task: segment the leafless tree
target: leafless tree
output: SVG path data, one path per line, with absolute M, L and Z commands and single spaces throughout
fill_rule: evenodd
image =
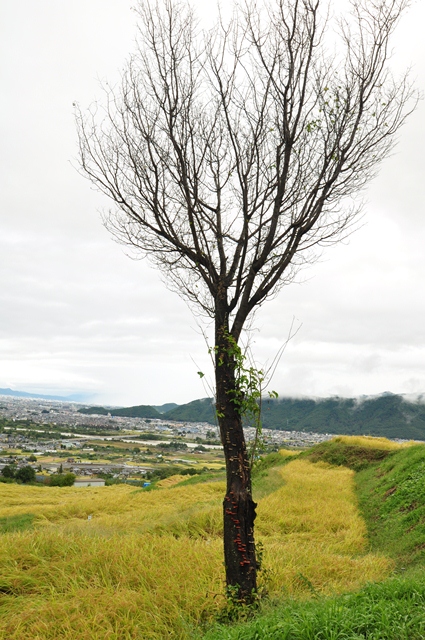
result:
M 123 71 L 119 88 L 105 90 L 105 104 L 84 113 L 77 109 L 81 171 L 116 204 L 105 223 L 118 239 L 154 261 L 171 287 L 215 322 L 215 348 L 216 407 L 226 461 L 227 489 L 223 504 L 226 581 L 247 601 L 256 590 L 257 565 L 254 540 L 255 504 L 252 499 L 250 471 L 238 403 L 241 392 L 235 372 L 235 347 L 247 320 L 263 302 L 292 280 L 302 266 L 310 263 L 323 246 L 336 242 L 351 232 L 359 210 L 356 197 L 391 150 L 395 136 L 417 99 L 405 75 L 396 81 L 387 68 L 390 36 L 409 0 L 351 0 L 351 14 L 335 22 L 339 28 L 333 31 L 324 0 L 272 0 L 260 6 L 247 0 L 227 22 L 220 19 L 211 31 L 202 31 L 191 9 L 182 2 L 145 0 L 137 7 L 140 20 L 137 48 Z

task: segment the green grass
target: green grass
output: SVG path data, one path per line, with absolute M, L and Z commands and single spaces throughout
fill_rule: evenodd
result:
M 0 518 L 0 534 L 26 530 L 32 528 L 33 522 L 35 518 L 35 515 L 28 513 L 24 513 L 26 514 L 14 515 Z
M 330 441 L 321 443 L 315 446 L 304 454 L 310 461 L 315 462 L 322 461 L 333 465 L 349 467 L 355 471 L 359 471 L 370 466 L 371 464 L 379 462 L 383 460 L 392 453 L 386 449 L 374 448 L 367 446 L 361 446 L 347 443 L 337 438 Z
M 284 483 L 280 470 L 281 467 L 289 462 L 293 458 L 289 457 L 286 458 L 278 452 L 273 452 L 263 457 L 255 466 L 252 477 L 253 479 L 253 496 L 255 500 L 257 500 L 269 495 L 280 488 Z
M 367 524 L 371 546 L 375 550 L 380 550 L 392 558 L 400 570 L 424 564 L 425 560 L 425 446 L 417 445 L 390 454 L 386 460 L 357 474 L 356 481 L 360 507 Z
M 187 479 L 181 481 L 177 486 L 181 487 L 184 486 L 196 485 L 197 484 L 218 481 L 220 482 L 225 481 L 226 476 L 224 471 L 214 471 L 210 472 L 205 472 L 201 474 L 197 474 L 192 476 L 188 476 Z
M 232 626 L 218 625 L 203 636 L 204 640 L 422 640 L 425 636 L 425 580 L 389 579 L 382 584 L 370 584 L 356 593 L 306 602 L 289 601 L 285 604 L 273 607 L 265 607 L 263 612 L 250 621 Z

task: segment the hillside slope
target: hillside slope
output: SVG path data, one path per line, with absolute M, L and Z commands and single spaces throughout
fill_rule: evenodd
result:
M 154 407 L 147 405 L 140 405 L 124 408 L 107 408 L 99 406 L 94 406 L 85 408 L 81 408 L 77 411 L 82 414 L 95 415 L 108 415 L 122 417 L 135 417 L 153 419 L 157 419 L 161 418 L 161 414 Z
M 177 407 L 165 413 L 164 417 L 170 420 L 192 422 L 206 422 L 215 425 L 216 421 L 214 401 L 212 398 L 202 398 Z
M 385 394 L 380 396 L 366 398 L 360 401 L 355 399 L 343 398 L 310 399 L 306 398 L 283 398 L 276 400 L 264 399 L 263 404 L 263 412 L 262 419 L 264 428 L 344 435 L 369 435 L 392 438 L 425 440 L 425 404 L 406 400 L 402 395 Z M 215 424 L 213 399 L 204 398 L 181 406 L 163 416 L 173 420 L 202 421 Z

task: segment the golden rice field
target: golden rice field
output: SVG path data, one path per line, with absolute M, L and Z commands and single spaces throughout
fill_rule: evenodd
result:
M 398 449 L 412 446 L 416 442 L 410 441 L 401 443 L 395 442 L 383 437 L 365 436 L 338 436 L 332 439 L 337 442 L 340 442 L 351 445 L 384 450 L 396 450 Z
M 61 488 L 0 484 L 0 518 L 29 513 L 36 514 L 33 530 L 2 534 L 0 550 L 0 638 L 6 640 L 153 640 L 193 638 L 193 626 L 211 618 L 223 602 L 223 577 L 221 527 L 221 503 L 224 491 L 222 481 L 182 486 L 170 484 L 156 491 L 148 492 L 123 485 L 109 487 Z M 279 470 L 283 484 L 274 492 L 259 500 L 256 535 L 263 544 L 269 594 L 276 596 L 310 597 L 312 591 L 328 594 L 358 588 L 362 583 L 383 579 L 391 568 L 385 557 L 368 553 L 365 526 L 358 513 L 354 493 L 352 471 L 295 459 Z

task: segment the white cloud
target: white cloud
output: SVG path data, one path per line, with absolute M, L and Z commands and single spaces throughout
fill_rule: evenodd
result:
M 77 99 L 84 107 L 100 94 L 97 77 L 116 80 L 120 66 L 132 47 L 134 16 L 123 0 L 76 0 L 70 4 L 47 0 L 31 3 L 17 0 L 3 9 L 2 59 L 9 62 L 2 67 L 1 167 L 4 186 L 0 192 L 1 220 L 0 249 L 0 386 L 59 393 L 81 391 L 97 394 L 101 401 L 121 404 L 183 402 L 206 395 L 196 370 L 210 371 L 207 348 L 188 309 L 179 298 L 165 289 L 158 274 L 144 263 L 130 261 L 102 228 L 98 210 L 109 205 L 77 173 L 70 163 L 77 153 L 72 104 Z M 272 386 L 281 393 L 323 395 L 373 394 L 385 391 L 417 393 L 425 391 L 424 358 L 425 345 L 423 280 L 425 271 L 424 179 L 425 109 L 423 102 L 400 134 L 400 144 L 369 190 L 364 227 L 345 245 L 325 252 L 323 260 L 304 273 L 305 283 L 288 287 L 259 311 L 252 341 L 259 364 L 270 361 L 287 336 L 294 315 L 303 325 L 286 349 Z M 420 87 L 425 83 L 425 47 L 422 36 L 425 8 L 417 3 L 401 24 L 396 44 L 401 54 L 400 68 L 412 60 Z

